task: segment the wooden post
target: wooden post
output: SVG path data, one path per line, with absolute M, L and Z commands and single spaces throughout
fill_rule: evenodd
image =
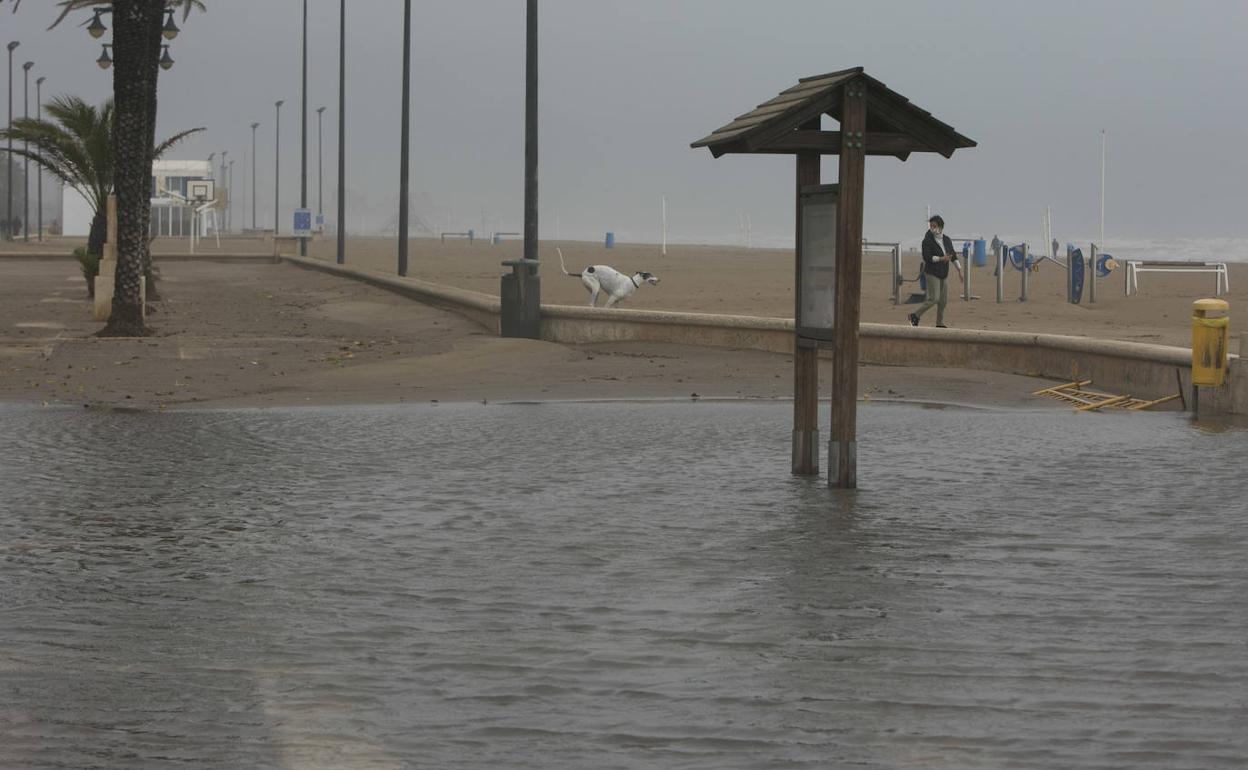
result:
M 839 200 L 837 226 L 836 324 L 833 357 L 832 396 L 828 467 L 830 487 L 856 488 L 856 398 L 858 379 L 858 363 L 865 155 L 867 85 L 861 80 L 853 80 L 844 87 L 840 125 L 842 139 L 839 160 Z
M 792 474 L 797 475 L 819 475 L 818 438 L 818 349 L 811 340 L 808 346 L 795 333 L 794 360 L 794 427 L 792 437 Z M 801 193 L 804 186 L 820 184 L 820 155 L 815 152 L 799 152 L 796 156 L 795 220 L 795 323 L 798 318 L 801 298 L 802 250 L 802 204 Z M 817 120 L 814 127 L 818 128 Z

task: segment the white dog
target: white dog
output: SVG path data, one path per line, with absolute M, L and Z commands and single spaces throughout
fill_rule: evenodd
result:
M 562 271 L 565 275 L 581 278 L 582 283 L 590 293 L 590 307 L 596 306 L 600 292 L 605 292 L 607 297 L 604 307 L 611 307 L 630 296 L 644 283 L 656 285 L 660 282 L 659 278 L 648 272 L 641 271 L 629 276 L 605 265 L 590 266 L 578 273 L 568 273 L 561 250 L 557 249 L 560 258 Z

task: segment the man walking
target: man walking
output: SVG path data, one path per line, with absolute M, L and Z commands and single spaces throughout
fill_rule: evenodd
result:
M 933 306 L 937 307 L 936 327 L 946 329 L 945 316 L 948 295 L 947 282 L 950 261 L 957 269 L 961 279 L 961 269 L 951 239 L 943 234 L 945 222 L 940 215 L 933 215 L 929 221 L 929 229 L 923 240 L 921 250 L 926 280 L 926 301 L 914 312 L 909 315 L 908 319 L 912 326 L 918 326 L 922 315 Z

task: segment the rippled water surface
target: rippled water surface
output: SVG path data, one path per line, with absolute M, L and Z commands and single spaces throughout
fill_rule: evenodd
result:
M 1203 430 L 1175 415 L 971 412 L 876 405 L 860 411 L 860 491 L 842 494 L 788 475 L 790 406 L 705 403 L 408 407 L 134 414 L 0 408 L 0 768 L 770 768 L 1243 768 L 1248 757 L 1248 432 Z

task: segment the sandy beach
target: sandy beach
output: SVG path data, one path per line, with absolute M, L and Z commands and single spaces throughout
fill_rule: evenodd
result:
M 84 284 L 74 261 L 50 258 L 0 259 L 0 401 L 96 405 L 141 409 L 178 407 L 570 399 L 688 398 L 783 399 L 791 396 L 791 362 L 787 355 L 638 343 L 573 346 L 496 338 L 470 321 L 369 286 L 288 266 L 257 262 L 167 261 L 161 265 L 161 296 L 149 321 L 158 334 L 143 340 L 95 339 Z M 557 244 L 572 271 L 600 263 L 658 273 L 662 284 L 640 290 L 625 307 L 770 316 L 792 315 L 791 252 L 723 247 L 671 247 L 664 258 L 655 247 L 567 242 L 544 245 L 543 302 L 582 305 L 588 297 L 578 281 L 558 273 Z M 1017 302 L 1019 273 L 1010 271 L 1005 303 L 995 303 L 995 284 L 988 268 L 973 268 L 972 287 L 981 300 L 950 299 L 949 324 L 965 328 L 1019 330 L 1186 345 L 1190 302 L 1212 292 L 1212 276 L 1146 275 L 1139 296 L 1124 297 L 1119 273 L 1102 284 L 1098 304 L 1073 306 L 1063 301 L 1064 275 L 1051 262 L 1032 275 L 1029 302 Z M 1048 406 L 1051 402 L 1029 396 L 1041 381 L 977 371 L 863 367 L 861 378 L 862 397 L 952 403 Z M 410 251 L 410 276 L 482 292 L 497 293 L 502 260 L 520 256 L 520 243 L 413 240 Z M 902 324 L 909 307 L 891 305 L 887 256 L 869 255 L 864 266 L 863 321 Z M 362 268 L 393 273 L 394 243 L 381 237 L 351 239 L 347 263 Z M 255 238 L 201 244 L 201 253 L 264 253 L 272 244 Z M 51 257 L 68 249 L 66 241 L 38 245 L 10 244 L 1 253 L 40 251 Z M 309 255 L 332 260 L 333 240 L 312 242 Z M 181 252 L 186 242 L 155 242 L 155 254 Z M 1231 287 L 1242 286 L 1248 266 L 1232 266 Z

